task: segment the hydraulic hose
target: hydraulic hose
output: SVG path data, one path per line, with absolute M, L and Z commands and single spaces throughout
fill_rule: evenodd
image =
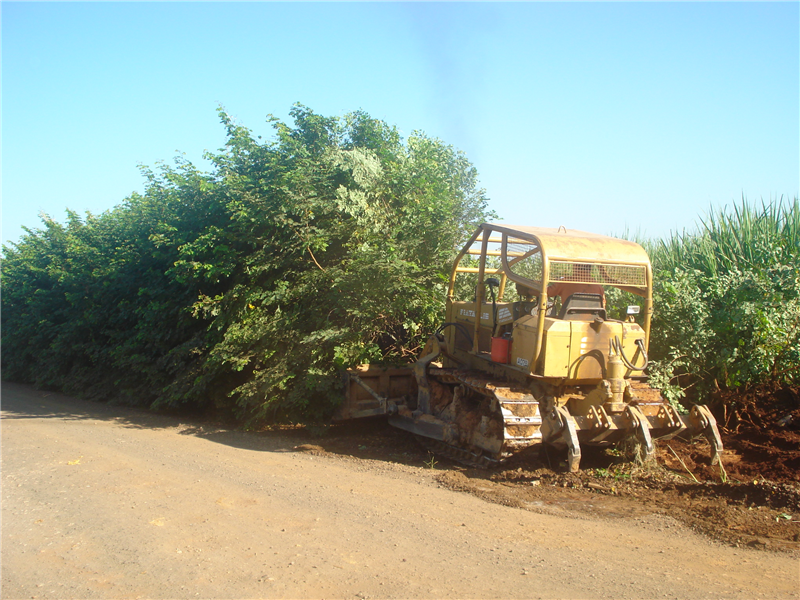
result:
M 580 356 L 573 362 L 572 367 L 574 373 L 577 373 L 578 368 L 587 357 L 592 357 L 597 361 L 601 369 L 602 378 L 606 380 L 607 372 L 605 362 L 605 358 L 602 352 L 598 349 L 593 349 Z
M 446 322 L 439 326 L 435 332 L 436 336 L 437 335 L 443 332 L 446 328 L 450 327 L 454 327 L 466 338 L 471 348 L 472 344 L 472 339 L 468 331 L 464 325 L 460 323 L 454 322 Z
M 649 363 L 649 359 L 644 346 L 644 341 L 641 339 L 636 339 L 635 343 L 644 357 L 644 364 L 640 368 L 632 364 L 625 354 L 621 343 L 618 336 L 615 336 L 611 343 L 612 344 L 612 348 L 620 358 L 625 366 L 632 371 L 644 371 L 647 367 Z

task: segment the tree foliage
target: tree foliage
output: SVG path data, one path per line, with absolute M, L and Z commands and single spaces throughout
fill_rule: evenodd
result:
M 134 194 L 111 211 L 82 219 L 71 211 L 64 225 L 44 215 L 42 228 L 27 232 L 19 242 L 3 249 L 3 377 L 97 397 L 159 407 L 218 405 L 244 421 L 279 416 L 310 419 L 329 413 L 338 396 L 336 370 L 358 363 L 407 360 L 442 319 L 446 271 L 457 247 L 487 215 L 485 194 L 478 186 L 476 171 L 462 153 L 417 131 L 403 141 L 396 129 L 359 111 L 340 118 L 324 117 L 301 105 L 293 106 L 291 125 L 270 116 L 275 138 L 263 142 L 219 109 L 227 135 L 226 148 L 206 156 L 214 167 L 206 173 L 179 157 L 174 165 L 142 170 L 147 184 L 143 195 Z

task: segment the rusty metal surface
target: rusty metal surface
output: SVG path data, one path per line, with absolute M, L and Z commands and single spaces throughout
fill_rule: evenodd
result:
M 403 401 L 403 399 L 416 398 L 417 392 L 411 368 L 383 368 L 366 365 L 360 365 L 343 373 L 344 395 L 343 402 L 333 417 L 333 421 L 341 421 L 388 414 L 390 406 Z

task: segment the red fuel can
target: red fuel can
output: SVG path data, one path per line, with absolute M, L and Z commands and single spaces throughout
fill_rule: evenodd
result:
M 498 337 L 492 337 L 491 342 L 491 360 L 496 363 L 507 364 L 509 360 L 511 344 L 511 340 L 506 338 Z

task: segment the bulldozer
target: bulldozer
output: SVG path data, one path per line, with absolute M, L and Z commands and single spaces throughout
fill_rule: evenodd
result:
M 418 435 L 430 449 L 469 465 L 492 466 L 529 447 L 544 444 L 565 451 L 568 470 L 579 471 L 582 446 L 610 447 L 624 442 L 635 448 L 640 460 L 647 461 L 655 455 L 654 439 L 704 436 L 710 444 L 711 464 L 717 464 L 723 449 L 715 418 L 706 406 L 696 405 L 684 415 L 646 382 L 652 306 L 653 273 L 647 252 L 636 242 L 574 230 L 482 223 L 457 255 L 449 277 L 445 321 L 429 339 L 413 366 L 386 368 L 363 364 L 344 373 L 345 399 L 335 419 L 342 420 L 385 415 L 391 425 Z M 616 288 L 637 297 L 622 320 L 609 317 L 605 305 L 605 289 Z

